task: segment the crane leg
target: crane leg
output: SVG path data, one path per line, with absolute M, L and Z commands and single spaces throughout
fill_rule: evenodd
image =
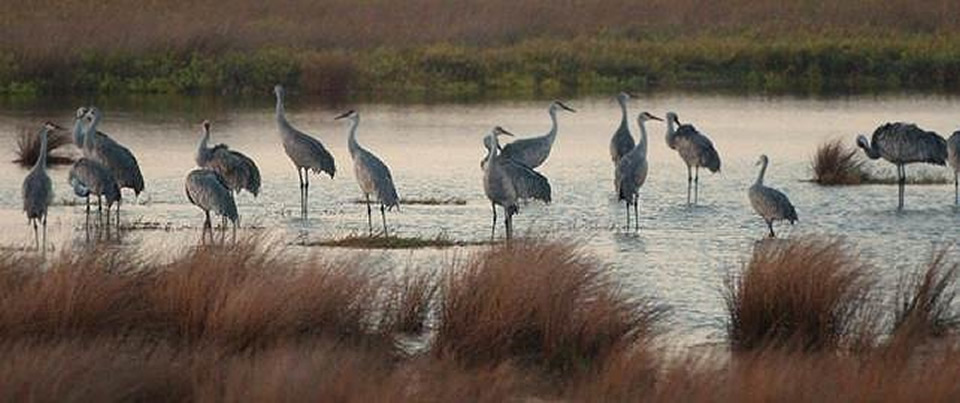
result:
M 772 220 L 765 220 L 769 230 L 769 238 L 775 238 L 776 236 L 773 229 Z
M 903 164 L 898 165 L 899 184 L 899 189 L 898 210 L 902 210 L 904 206 L 905 186 L 905 168 Z
M 89 192 L 86 197 L 86 215 L 89 216 L 90 212 L 90 201 Z
M 692 175 L 691 168 L 692 167 L 688 166 L 688 177 L 687 198 L 687 203 L 689 206 L 691 197 Z
M 628 200 L 626 203 L 626 228 L 629 229 L 630 223 L 630 203 Z
M 955 205 L 956 205 L 960 204 L 960 181 L 958 177 L 958 174 L 955 170 Z
M 369 194 L 365 194 L 365 198 L 366 202 L 368 217 L 368 235 L 372 236 L 372 217 L 371 204 L 369 196 Z
M 385 216 L 385 209 L 386 209 L 385 205 L 381 204 L 380 209 L 382 221 L 384 233 L 384 237 L 388 237 L 388 231 Z
M 699 166 L 698 166 L 696 167 L 695 167 L 694 188 L 694 204 L 698 204 L 699 182 Z
M 45 213 L 42 218 L 43 235 L 42 238 L 42 245 L 44 253 L 45 253 L 46 249 L 47 227 L 47 216 Z
M 633 202 L 634 210 L 634 215 L 635 231 L 639 231 L 639 216 L 638 205 L 639 195 L 635 193 Z
M 508 241 L 513 238 L 512 237 L 512 216 L 513 214 L 509 211 L 509 207 L 506 212 L 505 224 L 506 232 L 506 238 Z
M 309 170 L 306 168 L 304 168 L 304 202 L 303 213 L 304 217 L 308 217 L 309 205 Z
M 301 167 L 297 167 L 298 177 L 299 194 L 300 202 L 300 208 L 301 206 L 300 212 L 301 218 L 303 218 L 305 210 L 304 187 L 302 171 Z
M 39 237 L 37 220 L 35 219 L 30 219 L 33 229 L 35 233 L 35 246 L 38 251 L 39 251 L 40 246 L 39 245 Z
M 493 241 L 495 237 L 495 229 L 496 225 L 497 217 L 496 207 L 494 203 L 491 203 L 492 211 L 493 215 L 491 231 L 491 241 Z

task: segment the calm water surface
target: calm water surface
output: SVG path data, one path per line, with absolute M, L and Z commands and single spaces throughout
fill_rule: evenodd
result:
M 621 116 L 614 99 L 578 99 L 568 102 L 579 112 L 560 115 L 560 132 L 551 156 L 540 171 L 551 179 L 555 201 L 553 205 L 529 204 L 514 221 L 518 233 L 562 235 L 578 238 L 635 291 L 657 295 L 675 308 L 677 325 L 685 340 L 696 342 L 720 337 L 722 316 L 721 284 L 728 271 L 739 269 L 766 228 L 750 208 L 745 192 L 757 176 L 756 158 L 763 152 L 772 158 L 765 182 L 786 192 L 798 209 L 800 224 L 777 227 L 783 238 L 811 233 L 840 234 L 858 245 L 865 259 L 883 266 L 888 280 L 926 260 L 934 249 L 957 242 L 960 214 L 953 206 L 953 185 L 908 186 L 905 212 L 895 213 L 896 187 L 881 185 L 823 188 L 809 183 L 809 159 L 819 142 L 838 137 L 850 140 L 888 120 L 912 121 L 945 135 L 957 128 L 960 98 L 922 97 L 851 98 L 823 100 L 695 95 L 667 95 L 636 98 L 630 105 L 632 130 L 637 133 L 635 114 L 644 109 L 661 116 L 670 109 L 711 137 L 723 158 L 722 174 L 701 174 L 701 204 L 693 208 L 685 204 L 686 169 L 679 157 L 664 144 L 665 125 L 650 122 L 649 177 L 641 192 L 641 231 L 624 230 L 624 207 L 617 203 L 612 190 L 613 167 L 608 154 L 608 141 Z M 122 221 L 137 229 L 120 233 L 119 243 L 152 251 L 197 243 L 203 214 L 188 203 L 183 191 L 183 178 L 193 167 L 201 119 L 213 121 L 213 142 L 224 142 L 257 160 L 264 181 L 259 199 L 244 193 L 237 200 L 244 222 L 292 245 L 367 232 L 365 207 L 354 202 L 360 196 L 346 144 L 347 126 L 332 118 L 344 109 L 290 97 L 287 116 L 298 128 L 315 135 L 336 155 L 337 178 L 312 177 L 309 221 L 299 219 L 297 173 L 279 145 L 271 101 L 226 106 L 220 101 L 186 100 L 160 106 L 135 102 L 100 102 L 105 115 L 100 128 L 135 151 L 148 185 L 136 206 L 125 202 Z M 466 205 L 406 205 L 386 217 L 394 233 L 405 236 L 444 237 L 468 242 L 489 239 L 490 206 L 483 193 L 479 163 L 484 154 L 480 139 L 494 125 L 502 125 L 521 136 L 540 135 L 550 128 L 545 101 L 443 105 L 348 104 L 362 114 L 358 140 L 388 163 L 402 199 L 464 199 Z M 6 150 L 0 180 L 0 246 L 21 249 L 32 245 L 32 235 L 21 210 L 20 187 L 26 171 L 7 161 L 14 159 L 16 129 L 50 119 L 70 127 L 74 105 L 8 105 L 0 110 L 0 141 Z M 49 242 L 54 250 L 83 247 L 98 237 L 84 230 L 84 216 L 65 181 L 69 167 L 51 169 L 56 195 L 49 219 Z M 406 266 L 450 258 L 463 250 L 367 252 L 373 258 Z M 910 166 L 907 174 L 948 175 L 947 168 Z M 891 164 L 871 161 L 871 168 L 894 175 Z M 315 250 L 293 245 L 294 250 Z

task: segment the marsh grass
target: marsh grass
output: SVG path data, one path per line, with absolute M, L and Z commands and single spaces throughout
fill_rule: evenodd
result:
M 40 156 L 41 140 L 37 131 L 22 127 L 17 130 L 16 158 L 12 161 L 23 167 L 32 167 Z M 54 130 L 49 133 L 48 138 L 47 161 L 48 166 L 57 165 L 65 165 L 72 164 L 74 160 L 71 156 L 55 152 L 64 146 L 72 143 L 72 139 L 67 131 L 59 130 Z
M 477 253 L 458 267 L 446 271 L 443 276 L 434 351 L 439 356 L 452 358 L 469 365 L 483 365 L 511 361 L 543 367 L 562 373 L 575 373 L 605 359 L 623 348 L 649 344 L 659 331 L 667 311 L 666 307 L 646 298 L 633 298 L 625 294 L 608 275 L 605 267 L 585 254 L 570 242 L 543 242 L 535 240 L 520 240 L 504 245 L 495 245 Z
M 806 350 L 829 350 L 860 341 L 861 337 L 857 332 L 866 329 L 859 321 L 866 310 L 874 282 L 867 267 L 861 263 L 849 246 L 840 240 L 808 237 L 794 240 L 771 240 L 757 244 L 750 260 L 739 274 L 730 274 L 725 283 L 724 294 L 728 316 L 727 334 L 731 344 L 736 350 L 751 350 L 772 347 L 785 347 Z
M 761 244 L 730 292 L 741 307 L 738 324 L 761 336 L 750 350 L 733 338 L 734 355 L 719 349 L 691 349 L 667 355 L 658 336 L 668 322 L 667 311 L 652 299 L 628 297 L 607 268 L 570 241 L 522 240 L 480 249 L 440 267 L 416 267 L 387 273 L 371 268 L 365 259 L 331 259 L 319 254 L 299 258 L 275 244 L 258 239 L 240 240 L 236 245 L 192 247 L 174 255 L 143 256 L 130 249 L 108 248 L 61 252 L 45 261 L 32 254 L 0 249 L 0 380 L 0 400 L 30 402 L 89 401 L 334 401 L 451 402 L 549 401 L 750 402 L 789 401 L 847 402 L 954 401 L 960 398 L 960 351 L 949 336 L 954 317 L 950 310 L 957 269 L 944 250 L 902 285 L 893 336 L 919 346 L 934 338 L 948 341 L 921 355 L 908 348 L 893 356 L 884 348 L 832 350 L 856 324 L 849 313 L 860 309 L 865 286 L 873 285 L 847 244 L 829 237 Z M 407 332 L 431 334 L 422 354 L 399 353 L 395 337 Z
M 892 333 L 892 343 L 896 346 L 917 346 L 933 338 L 941 338 L 954 331 L 960 326 L 960 312 L 954 304 L 957 296 L 958 276 L 960 276 L 960 268 L 947 248 L 935 253 L 925 268 L 901 277 L 898 286 Z
M 225 9 L 218 1 L 202 0 L 139 4 L 39 0 L 22 7 L 9 7 L 0 28 L 0 92 L 23 94 L 78 92 L 197 93 L 265 93 L 276 82 L 322 94 L 395 93 L 408 97 L 481 95 L 492 92 L 529 96 L 567 91 L 613 92 L 623 88 L 725 87 L 772 91 L 822 92 L 832 89 L 937 89 L 955 92 L 960 84 L 956 66 L 960 58 L 956 38 L 960 5 L 936 0 L 877 2 L 842 1 L 788 4 L 771 0 L 736 0 L 704 6 L 702 2 L 653 0 L 640 5 L 624 0 L 591 0 L 559 7 L 550 2 L 535 0 L 478 2 L 422 0 L 397 4 L 383 0 L 356 2 L 337 0 L 316 3 L 297 0 L 265 7 L 251 0 L 238 0 Z M 414 17 L 411 10 L 431 10 Z M 81 14 L 85 23 L 70 23 Z

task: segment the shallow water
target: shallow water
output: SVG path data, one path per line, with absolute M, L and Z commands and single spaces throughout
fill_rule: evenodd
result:
M 577 237 L 635 291 L 655 294 L 674 307 L 685 340 L 699 342 L 720 336 L 722 317 L 721 285 L 725 274 L 742 266 L 755 242 L 766 234 L 763 223 L 751 210 L 745 194 L 757 175 L 756 159 L 764 152 L 772 159 L 765 182 L 784 191 L 797 207 L 801 222 L 796 226 L 778 225 L 782 238 L 818 232 L 845 236 L 859 246 L 865 259 L 891 269 L 883 273 L 889 280 L 925 261 L 935 248 L 956 243 L 960 214 L 953 206 L 953 185 L 908 186 L 905 212 L 895 212 L 897 187 L 886 185 L 824 188 L 809 183 L 809 158 L 820 142 L 837 136 L 849 141 L 888 120 L 912 121 L 945 135 L 956 129 L 960 98 L 914 96 L 841 98 L 828 100 L 697 95 L 651 95 L 631 101 L 632 115 L 643 109 L 659 115 L 670 109 L 711 137 L 723 158 L 722 174 L 701 173 L 700 205 L 686 206 L 686 166 L 663 142 L 664 125 L 650 122 L 649 177 L 641 192 L 641 231 L 625 230 L 624 208 L 614 198 L 608 142 L 621 117 L 614 99 L 578 99 L 568 102 L 579 112 L 559 115 L 560 132 L 552 154 L 540 171 L 552 180 L 554 204 L 530 204 L 514 219 L 517 232 Z M 347 124 L 331 119 L 345 108 L 290 97 L 287 116 L 298 128 L 315 135 L 336 155 L 337 178 L 312 176 L 309 220 L 299 219 L 297 174 L 279 144 L 271 101 L 234 103 L 218 100 L 185 99 L 183 103 L 101 101 L 105 116 L 100 128 L 137 153 L 148 187 L 135 206 L 127 194 L 121 218 L 126 226 L 157 228 L 123 231 L 115 242 L 151 250 L 194 244 L 200 239 L 201 212 L 188 203 L 183 191 L 183 178 L 193 166 L 201 119 L 213 120 L 213 141 L 226 143 L 257 161 L 264 181 L 260 198 L 242 193 L 237 200 L 245 226 L 264 229 L 287 243 L 309 242 L 367 232 L 365 207 L 354 202 L 360 197 L 346 145 Z M 454 240 L 481 241 L 490 238 L 490 206 L 483 193 L 479 163 L 484 154 L 480 139 L 494 125 L 502 125 L 521 136 L 540 135 L 549 129 L 546 100 L 448 105 L 349 104 L 362 114 L 358 140 L 389 164 L 402 199 L 464 199 L 466 205 L 405 205 L 386 216 L 392 232 L 403 236 L 446 237 Z M 68 166 L 51 169 L 58 204 L 50 210 L 48 242 L 55 249 L 82 247 L 99 236 L 84 229 L 83 207 L 63 204 L 74 200 L 66 181 Z M 0 246 L 21 249 L 32 245 L 32 234 L 21 211 L 20 188 L 25 170 L 5 161 L 0 181 Z M 13 160 L 16 129 L 50 119 L 70 127 L 73 105 L 7 105 L 0 110 L 0 141 L 8 151 L 3 161 Z M 461 251 L 365 252 L 376 258 L 406 266 L 449 257 Z M 949 175 L 947 168 L 910 166 L 907 174 Z M 891 164 L 871 161 L 870 167 L 893 175 Z

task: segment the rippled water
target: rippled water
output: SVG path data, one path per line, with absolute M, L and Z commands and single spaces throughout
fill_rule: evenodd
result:
M 721 175 L 701 174 L 701 205 L 686 206 L 686 171 L 681 159 L 664 145 L 664 125 L 651 122 L 650 174 L 641 194 L 641 229 L 638 234 L 624 229 L 624 207 L 616 202 L 612 189 L 613 168 L 608 155 L 608 140 L 619 122 L 619 110 L 613 99 L 579 99 L 568 102 L 579 112 L 560 115 L 560 132 L 552 154 L 541 170 L 553 184 L 554 204 L 529 204 L 515 220 L 517 232 L 573 236 L 581 240 L 633 288 L 659 296 L 676 309 L 678 326 L 695 341 L 717 335 L 722 317 L 721 283 L 727 272 L 740 267 L 766 228 L 750 208 L 745 192 L 757 175 L 756 158 L 763 152 L 772 158 L 766 182 L 786 192 L 798 209 L 800 224 L 777 227 L 782 237 L 819 233 L 843 235 L 859 245 L 865 258 L 886 268 L 890 279 L 926 260 L 935 247 L 956 243 L 960 214 L 953 206 L 953 185 L 908 186 L 905 212 L 895 212 L 897 187 L 884 185 L 823 188 L 809 183 L 809 158 L 820 141 L 837 137 L 850 140 L 888 120 L 912 121 L 945 135 L 957 128 L 960 99 L 936 97 L 850 98 L 823 100 L 695 95 L 657 95 L 632 100 L 631 114 L 644 110 L 661 115 L 671 109 L 712 138 L 724 161 Z M 156 224 L 165 229 L 128 231 L 120 235 L 120 243 L 153 249 L 198 242 L 203 215 L 183 196 L 183 177 L 192 169 L 201 119 L 213 120 L 213 142 L 225 142 L 258 162 L 264 181 L 260 198 L 243 193 L 237 201 L 246 225 L 274 230 L 274 235 L 290 242 L 323 240 L 366 231 L 365 207 L 354 202 L 360 196 L 346 147 L 346 124 L 331 119 L 343 110 L 291 97 L 288 101 L 288 118 L 300 128 L 319 137 L 337 158 L 337 178 L 312 177 L 309 221 L 299 220 L 297 174 L 279 144 L 270 101 L 239 105 L 190 100 L 161 109 L 148 103 L 122 102 L 102 104 L 106 114 L 100 128 L 131 148 L 137 155 L 148 185 L 137 206 L 124 205 L 124 223 Z M 464 199 L 466 205 L 406 205 L 386 217 L 394 233 L 406 236 L 445 236 L 454 240 L 481 241 L 489 238 L 490 206 L 483 194 L 479 162 L 484 154 L 480 139 L 494 125 L 502 125 L 522 136 L 543 134 L 549 127 L 545 101 L 444 105 L 348 105 L 362 114 L 358 140 L 390 165 L 401 198 Z M 0 180 L 0 245 L 19 249 L 32 245 L 32 236 L 21 211 L 20 186 L 26 171 L 6 161 Z M 57 249 L 79 247 L 87 243 L 82 207 L 61 203 L 73 199 L 66 182 L 68 167 L 52 168 L 57 204 L 50 212 L 50 243 Z M 9 105 L 0 112 L 0 141 L 8 151 L 5 161 L 13 160 L 16 128 L 52 119 L 68 127 L 74 106 Z M 434 251 L 368 252 L 381 259 L 413 265 L 458 252 Z M 949 175 L 946 168 L 910 166 L 907 174 Z M 892 165 L 871 161 L 871 167 L 893 175 Z

